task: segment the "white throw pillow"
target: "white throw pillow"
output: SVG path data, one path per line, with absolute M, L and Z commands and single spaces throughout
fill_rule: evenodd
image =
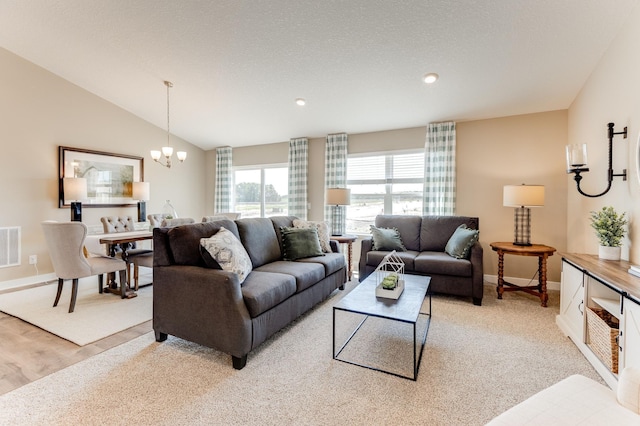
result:
M 233 272 L 238 275 L 240 283 L 242 284 L 252 269 L 251 259 L 242 244 L 232 232 L 222 226 L 217 233 L 208 238 L 202 238 L 200 242 L 202 246 L 218 263 L 223 270 Z
M 317 230 L 319 242 L 323 252 L 327 253 L 331 253 L 332 251 L 330 243 L 329 226 L 327 222 L 319 221 L 307 221 L 298 219 L 294 219 L 293 224 L 294 228 L 316 228 Z

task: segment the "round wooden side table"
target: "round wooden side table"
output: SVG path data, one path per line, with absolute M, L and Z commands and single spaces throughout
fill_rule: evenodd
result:
M 351 281 L 352 275 L 352 246 L 353 242 L 357 240 L 357 236 L 349 234 L 338 235 L 340 236 L 334 235 L 330 236 L 330 239 L 336 241 L 341 244 L 345 244 L 348 246 L 347 249 L 348 257 L 347 255 L 348 263 L 348 280 Z

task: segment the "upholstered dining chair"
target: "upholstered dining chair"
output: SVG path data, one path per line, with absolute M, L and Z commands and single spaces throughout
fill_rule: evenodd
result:
M 98 275 L 99 287 L 99 293 L 103 293 L 103 274 L 119 272 L 121 287 L 126 281 L 126 263 L 121 259 L 104 256 L 85 256 L 84 244 L 87 234 L 87 226 L 81 222 L 62 222 L 46 221 L 41 224 L 55 273 L 58 278 L 58 287 L 56 296 L 53 306 L 56 307 L 59 301 L 65 280 L 72 280 L 72 289 L 69 313 L 74 311 L 77 295 L 79 279 L 92 276 Z
M 221 213 L 218 213 L 212 216 L 203 216 L 202 221 L 203 222 L 209 222 L 221 219 L 226 219 L 235 220 L 240 218 L 241 214 L 242 213 L 232 212 L 225 212 Z
M 182 225 L 191 224 L 195 223 L 195 220 L 192 218 L 176 218 L 172 219 L 163 219 L 161 225 L 161 227 L 165 228 L 169 228 L 178 226 Z
M 133 265 L 134 286 L 136 291 L 139 287 L 138 281 L 139 273 L 139 266 L 143 266 L 152 268 L 153 250 L 137 248 L 134 242 L 126 251 L 126 256 L 124 259 L 127 264 L 127 283 L 131 288 L 131 266 Z M 114 233 L 135 231 L 134 221 L 132 216 L 109 216 L 101 218 L 104 233 Z
M 157 214 L 150 214 L 147 216 L 147 220 L 148 218 L 150 224 L 150 228 L 153 228 L 160 227 L 163 219 L 164 219 L 164 214 L 160 213 L 155 213 Z

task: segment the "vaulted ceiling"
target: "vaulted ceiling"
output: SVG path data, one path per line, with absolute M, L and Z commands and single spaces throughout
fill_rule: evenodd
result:
M 392 1 L 388 0 L 183 0 L 1 0 L 0 5 L 0 46 L 160 127 L 166 129 L 166 89 L 162 81 L 171 80 L 171 132 L 206 150 L 224 145 L 241 146 L 286 141 L 293 137 L 317 137 L 336 132 L 358 133 L 426 125 L 431 121 L 479 119 L 569 108 L 568 107 L 639 0 L 459 0 Z M 421 78 L 432 71 L 441 76 L 435 84 L 426 85 Z M 304 108 L 295 104 L 296 97 L 308 101 Z

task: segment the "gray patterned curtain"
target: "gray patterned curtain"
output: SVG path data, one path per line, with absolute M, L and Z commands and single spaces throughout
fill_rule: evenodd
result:
M 444 122 L 442 123 L 430 123 L 427 131 L 425 149 L 425 162 L 423 208 L 423 215 L 455 215 L 456 201 L 456 122 Z
M 347 172 L 348 136 L 345 132 L 337 134 L 328 135 L 326 139 L 325 156 L 325 190 L 329 188 L 346 188 Z M 346 206 L 339 206 L 337 212 L 335 206 L 328 206 L 325 201 L 325 220 L 329 223 L 334 223 L 334 211 L 336 211 L 336 224 L 337 230 L 332 230 L 333 233 L 339 235 L 344 234 L 346 226 Z
M 307 138 L 290 139 L 289 147 L 288 164 L 288 215 L 296 216 L 304 221 L 307 217 L 307 188 L 308 166 L 308 142 Z
M 214 200 L 214 212 L 217 213 L 227 212 L 231 211 L 232 160 L 232 147 L 224 147 L 216 149 L 216 176 Z

